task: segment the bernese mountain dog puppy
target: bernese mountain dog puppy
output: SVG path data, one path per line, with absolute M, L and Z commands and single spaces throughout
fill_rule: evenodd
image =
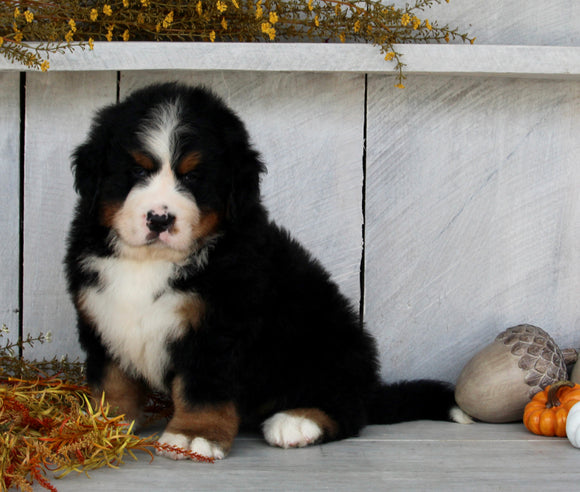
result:
M 251 145 L 243 123 L 220 99 L 207 90 L 173 83 L 149 86 L 98 112 L 86 142 L 75 150 L 72 165 L 78 199 L 65 258 L 68 287 L 78 314 L 79 340 L 86 353 L 86 375 L 96 402 L 103 396 L 113 409 L 128 420 L 139 420 L 148 391 L 164 391 L 173 401 L 174 413 L 159 441 L 214 458 L 222 458 L 229 452 L 240 425 L 261 429 L 268 444 L 288 448 L 355 436 L 364 425 L 419 419 L 436 419 L 462 422 L 468 419 L 456 406 L 450 385 L 428 380 L 387 385 L 380 381 L 376 344 L 324 268 L 285 230 L 271 222 L 260 198 L 260 176 L 265 168 Z M 176 460 L 182 454 L 161 452 Z

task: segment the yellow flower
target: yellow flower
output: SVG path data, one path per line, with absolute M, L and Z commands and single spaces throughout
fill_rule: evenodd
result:
M 222 0 L 218 0 L 216 4 L 216 6 L 219 12 L 222 13 L 226 11 L 227 9 L 227 5 L 226 3 L 221 1 Z
M 412 20 L 413 25 L 413 29 L 416 30 L 421 25 L 421 21 L 418 17 L 414 16 Z
M 130 4 L 129 5 L 129 0 L 123 0 L 123 7 L 128 8 Z
M 353 28 L 354 32 L 357 33 L 360 31 L 361 27 L 361 25 L 360 20 L 357 20 L 354 25 Z
M 428 19 L 425 19 L 424 24 L 425 22 L 425 26 L 428 30 L 432 30 L 432 27 Z
M 212 30 L 209 35 L 210 41 L 213 43 L 215 41 L 216 37 L 215 31 Z
M 4 38 L 0 36 L 0 47 L 2 46 L 4 42 Z
M 40 68 L 42 72 L 46 72 L 50 67 L 50 65 L 49 61 L 45 60 L 44 60 L 41 65 Z
M 232 3 L 236 9 L 239 9 L 239 5 L 237 1 L 236 0 L 232 0 Z
M 395 87 L 400 89 L 404 89 L 406 87 L 401 83 L 399 83 L 394 86 Z
M 401 20 L 400 21 L 402 26 L 406 26 L 410 23 L 411 19 L 409 14 L 407 13 L 405 13 L 401 18 Z
M 90 13 L 90 20 L 94 22 L 95 21 L 96 21 L 98 17 L 98 13 L 97 9 L 93 8 Z
M 28 10 L 24 12 L 25 20 L 26 18 L 27 23 L 31 23 L 32 22 L 34 18 L 34 13 Z
M 156 32 L 159 33 L 161 29 L 161 23 L 157 23 L 155 27 Z
M 223 17 L 222 16 L 221 25 L 224 30 L 227 30 L 228 25 L 226 19 Z
M 279 19 L 277 13 L 275 12 L 270 12 L 269 15 L 269 22 L 273 25 L 277 23 Z
M 201 0 L 197 3 L 196 8 L 197 14 L 201 16 L 202 14 L 202 4 Z
M 102 10 L 105 15 L 110 16 L 112 15 L 112 9 L 110 5 L 109 4 L 105 4 L 103 7 L 103 10 Z
M 70 19 L 68 23 L 68 26 L 69 24 L 71 30 L 73 33 L 77 31 L 77 29 L 75 21 L 72 19 Z
M 20 43 L 22 41 L 23 37 L 23 33 L 19 31 L 17 31 L 13 37 L 13 38 L 16 43 Z
M 141 0 L 141 3 L 142 7 L 149 7 L 150 5 L 150 1 L 148 0 Z
M 319 27 L 320 23 L 319 21 L 319 17 L 317 14 L 314 19 L 315 26 L 318 27 Z
M 90 50 L 94 50 L 94 40 L 91 36 L 88 41 L 88 43 Z
M 163 21 L 163 24 L 162 24 L 164 28 L 168 28 L 173 22 L 174 18 L 174 13 L 172 10 L 165 18 Z
M 69 30 L 65 36 L 65 40 L 68 43 L 72 42 L 74 34 L 72 30 Z
M 122 37 L 123 41 L 128 42 L 130 38 L 130 33 L 128 29 L 126 29 L 123 34 Z
M 385 60 L 387 61 L 391 61 L 395 56 L 395 53 L 393 52 L 387 52 L 385 56 Z
M 342 43 L 345 43 L 346 40 L 346 36 L 344 32 L 342 32 L 339 34 L 339 38 Z
M 21 14 L 19 9 L 17 6 L 14 11 L 14 18 L 18 18 Z
M 113 32 L 114 26 L 110 26 L 106 29 L 108 29 L 107 33 L 106 38 L 108 42 L 111 42 L 113 37 Z
M 256 2 L 256 11 L 255 18 L 258 20 L 262 18 L 263 14 L 263 9 L 261 5 L 261 0 L 258 0 L 257 4 Z
M 450 41 L 450 38 L 449 33 L 446 33 L 444 38 L 447 43 L 451 42 Z
M 308 4 L 308 8 L 311 12 L 313 9 L 313 0 L 309 0 Z
M 268 22 L 263 22 L 261 25 L 261 29 L 263 33 L 268 34 L 270 40 L 274 40 L 275 38 L 276 32 L 272 25 Z
M 472 44 L 473 45 L 476 39 L 475 37 L 470 40 L 470 44 Z

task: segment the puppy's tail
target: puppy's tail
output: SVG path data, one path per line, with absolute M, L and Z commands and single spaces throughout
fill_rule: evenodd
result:
M 390 424 L 400 422 L 418 420 L 440 420 L 461 423 L 472 423 L 471 418 L 460 409 L 455 402 L 453 386 L 444 382 L 429 380 L 415 380 L 389 384 L 380 384 L 373 393 L 369 401 L 368 410 L 369 424 Z

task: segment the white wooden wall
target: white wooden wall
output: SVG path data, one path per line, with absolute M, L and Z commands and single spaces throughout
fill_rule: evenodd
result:
M 65 292 L 62 263 L 66 233 L 74 201 L 68 155 L 84 138 L 94 109 L 110 102 L 149 82 L 174 79 L 211 86 L 241 115 L 270 169 L 263 182 L 264 197 L 274 219 L 289 228 L 319 257 L 355 304 L 363 299 L 365 321 L 380 343 L 386 380 L 431 376 L 453 381 L 469 357 L 507 327 L 525 321 L 548 329 L 562 346 L 580 346 L 580 195 L 580 76 L 537 78 L 433 75 L 414 75 L 411 67 L 406 90 L 395 89 L 391 72 L 369 74 L 348 66 L 324 72 L 330 63 L 340 64 L 340 57 L 319 61 L 320 72 L 309 73 L 293 67 L 291 72 L 252 70 L 252 64 L 240 71 L 211 70 L 121 70 L 110 59 L 88 69 L 26 74 L 25 100 L 20 105 L 20 74 L 0 63 L 0 158 L 1 228 L 0 323 L 6 323 L 14 336 L 21 322 L 24 334 L 52 331 L 54 342 L 26 350 L 28 357 L 83 356 L 76 341 L 73 309 Z M 435 8 L 425 16 L 464 26 L 483 43 L 580 46 L 579 4 L 577 0 L 539 1 L 464 0 Z M 22 192 L 20 182 L 20 110 L 25 112 Z M 281 47 L 275 64 L 298 53 Z M 22 207 L 22 280 L 20 276 L 20 211 Z M 127 67 L 144 62 L 126 58 Z M 364 287 L 360 289 L 362 255 Z M 574 60 L 579 51 L 565 51 Z M 577 63 L 571 73 L 580 74 Z

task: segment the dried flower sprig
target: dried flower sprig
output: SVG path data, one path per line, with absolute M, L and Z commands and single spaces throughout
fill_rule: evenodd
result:
M 419 16 L 426 9 L 444 0 L 415 0 L 414 4 L 403 7 L 385 4 L 378 0 L 111 0 L 64 0 L 57 2 L 46 0 L 5 0 L 0 6 L 0 53 L 12 61 L 45 71 L 49 69 L 49 57 L 51 53 L 59 53 L 79 47 L 93 49 L 95 41 L 132 40 L 183 41 L 240 41 L 305 40 L 341 42 L 359 41 L 372 43 L 380 48 L 387 61 L 394 61 L 400 87 L 404 79 L 402 55 L 394 46 L 400 43 L 448 42 L 457 39 L 473 43 L 475 39 L 446 25 L 441 28 L 436 22 Z

